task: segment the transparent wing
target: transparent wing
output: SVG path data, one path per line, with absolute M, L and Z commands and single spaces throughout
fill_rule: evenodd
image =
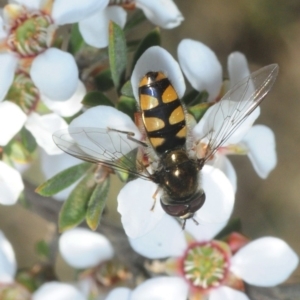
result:
M 151 176 L 147 171 L 143 163 L 137 160 L 137 153 L 138 147 L 143 147 L 138 143 L 140 142 L 129 139 L 127 134 L 122 132 L 116 131 L 112 129 L 98 128 L 79 127 L 75 128 L 69 128 L 55 132 L 53 135 L 53 140 L 58 147 L 65 152 L 75 157 L 88 162 L 105 165 L 113 169 L 130 173 L 142 178 L 151 180 Z
M 262 101 L 265 97 L 272 87 L 278 73 L 278 64 L 274 64 L 264 67 L 253 73 L 248 77 L 238 83 L 224 95 L 220 101 L 208 109 L 203 118 L 195 128 L 196 135 L 200 136 L 200 139 L 204 139 L 207 146 L 204 156 L 204 161 L 208 160 L 231 136 L 233 140 L 234 138 L 233 134 L 242 123 L 246 121 L 243 128 L 251 127 L 257 116 L 246 120 L 249 116 Z M 239 136 L 237 132 L 235 136 Z

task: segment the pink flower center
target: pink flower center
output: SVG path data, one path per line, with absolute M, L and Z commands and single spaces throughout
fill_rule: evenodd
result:
M 185 254 L 182 261 L 182 269 L 183 275 L 193 288 L 208 289 L 220 286 L 224 281 L 226 277 L 228 272 L 229 262 L 229 257 L 226 244 L 222 242 L 216 241 L 211 241 L 209 242 L 192 244 L 188 249 Z
M 35 109 L 38 102 L 40 98 L 40 94 L 38 90 L 32 81 L 29 75 L 25 73 L 20 71 L 15 74 L 14 80 L 5 98 L 6 99 L 11 101 L 15 103 L 20 106 L 25 113 L 28 114 Z
M 27 11 L 25 8 L 13 21 L 9 29 L 9 35 L 7 41 L 7 45 L 12 52 L 18 53 L 19 56 L 25 58 L 34 56 L 40 53 L 46 49 L 51 45 L 56 27 L 53 24 L 53 22 L 50 16 L 40 11 Z

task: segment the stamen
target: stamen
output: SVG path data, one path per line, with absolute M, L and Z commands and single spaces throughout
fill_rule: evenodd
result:
M 48 48 L 48 44 L 49 38 L 52 42 L 53 38 L 53 22 L 50 16 L 39 11 L 34 11 L 32 12 L 25 10 L 23 14 L 18 18 L 14 22 L 13 26 L 10 27 L 10 33 L 6 41 L 8 48 L 12 51 L 18 53 L 22 58 L 31 57 L 36 55 Z
M 187 251 L 182 262 L 183 272 L 185 277 L 190 283 L 194 287 L 202 289 L 209 289 L 213 287 L 219 286 L 224 280 L 227 274 L 228 270 L 228 262 L 227 260 L 228 254 L 221 245 L 225 243 L 213 241 L 211 242 L 195 244 L 191 245 Z

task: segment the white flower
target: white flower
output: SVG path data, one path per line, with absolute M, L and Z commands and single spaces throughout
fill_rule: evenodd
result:
M 142 9 L 144 13 L 149 20 L 156 25 L 161 27 L 165 29 L 171 29 L 180 25 L 184 18 L 179 10 L 173 0 L 156 0 L 152 1 L 142 0 L 136 0 L 136 6 L 141 9 Z
M 185 235 L 178 224 L 170 216 L 165 216 L 164 223 L 156 227 L 146 235 L 136 239 L 130 239 L 131 244 L 135 251 L 146 257 L 159 259 L 172 256 L 166 264 L 168 272 L 178 276 L 169 278 L 169 284 L 175 286 L 180 283 L 182 296 L 176 299 L 186 299 L 189 295 L 207 295 L 209 300 L 216 300 L 231 299 L 244 300 L 249 299 L 245 294 L 235 288 L 242 287 L 240 279 L 250 284 L 260 286 L 274 286 L 286 280 L 298 265 L 298 256 L 284 241 L 273 237 L 264 237 L 248 243 L 241 237 L 242 243 L 238 250 L 233 248 L 229 238 L 227 243 L 211 239 L 222 229 L 225 223 L 213 224 L 201 224 L 197 226 L 191 222 L 187 223 L 187 231 L 193 238 L 185 239 Z M 170 299 L 166 296 L 161 296 L 160 300 Z M 154 288 L 152 284 L 149 288 Z
M 60 25 L 77 22 L 83 18 L 93 13 L 95 9 L 100 9 L 107 5 L 108 0 L 93 0 L 72 2 L 72 7 L 64 0 L 57 0 L 53 2 L 40 0 L 35 1 L 25 0 L 16 0 L 15 3 L 6 5 L 3 10 L 3 18 L 0 16 L 0 47 L 1 51 L 0 58 L 1 65 L 0 76 L 1 81 L 0 92 L 0 100 L 2 101 L 7 93 L 13 81 L 15 74 L 19 71 L 29 74 L 34 84 L 42 95 L 56 101 L 64 101 L 70 98 L 75 92 L 78 86 L 78 69 L 74 58 L 68 53 L 60 50 L 51 46 L 53 41 L 56 28 Z
M 2 231 L 0 231 L 0 284 L 9 284 L 14 282 L 14 278 L 16 274 L 17 266 L 15 255 L 14 251 L 11 244 L 10 243 L 6 238 Z
M 106 237 L 99 233 L 93 232 L 87 229 L 81 228 L 77 228 L 64 232 L 59 239 L 59 250 L 61 254 L 67 263 L 73 267 L 79 269 L 84 269 L 94 267 L 98 265 L 102 262 L 109 260 L 114 256 L 114 252 L 113 248 L 111 244 Z
M 86 300 L 86 299 L 82 293 L 73 286 L 69 284 L 57 282 L 53 281 L 55 282 L 49 282 L 42 285 L 34 292 L 32 296 L 32 300 L 54 300 L 52 299 L 59 300 Z
M 20 131 L 24 124 L 27 118 L 25 113 L 23 112 L 19 106 L 12 102 L 8 101 L 3 101 L 5 102 L 0 102 L 0 126 L 1 130 L 0 137 L 0 146 L 5 146 L 13 137 L 16 134 Z
M 5 163 L 1 161 L 0 162 L 0 204 L 5 205 L 12 205 L 16 203 L 20 195 L 24 188 L 24 184 L 23 183 L 22 178 L 19 172 Z
M 225 155 L 228 154 L 247 154 L 259 176 L 265 179 L 270 172 L 274 169 L 277 163 L 274 134 L 270 129 L 265 126 L 252 126 L 254 122 L 260 114 L 260 109 L 258 106 L 256 109 L 228 140 L 216 154 L 216 158 L 213 163 L 215 166 L 220 168 L 229 178 L 236 190 L 236 175 L 232 165 Z M 209 94 L 208 101 L 214 101 L 219 98 L 222 87 L 222 67 L 215 54 L 210 48 L 200 42 L 188 39 L 181 41 L 178 47 L 178 58 L 183 71 L 193 88 L 201 92 L 206 90 Z M 246 59 L 244 55 L 238 52 L 234 52 L 228 58 L 228 72 L 230 80 L 230 88 L 246 77 L 250 75 Z M 193 131 L 195 137 L 201 137 L 201 130 L 207 126 L 210 114 L 216 114 L 217 106 L 212 106 L 205 114 Z M 222 122 L 223 116 L 218 112 L 220 118 L 219 122 Z
M 186 297 L 184 297 L 187 293 L 188 288 L 184 282 L 179 278 L 177 280 L 173 278 L 160 276 L 155 278 L 149 279 L 139 285 L 138 287 L 131 291 L 130 289 L 126 288 L 116 288 L 109 293 L 105 300 L 120 300 L 118 299 L 127 300 L 174 300 L 172 299 L 181 300 L 186 300 Z
M 41 100 L 51 109 L 56 113 L 54 113 L 41 116 L 34 112 L 28 112 L 27 116 L 18 105 L 10 101 L 6 101 L 0 102 L 0 127 L 6 129 L 1 131 L 0 136 L 0 146 L 5 146 L 21 129 L 24 125 L 29 130 L 36 139 L 37 143 L 50 155 L 57 154 L 62 154 L 61 150 L 57 148 L 52 139 L 52 132 L 65 128 L 67 124 L 61 116 L 66 117 L 71 116 L 77 112 L 82 108 L 81 102 L 85 93 L 85 87 L 79 80 L 79 84 L 77 90 L 71 98 L 63 102 L 53 101 L 42 95 Z
M 40 99 L 52 110 L 62 116 L 66 117 L 71 116 L 78 112 L 82 107 L 81 101 L 86 91 L 84 86 L 78 78 L 78 69 L 74 58 L 68 53 L 51 46 L 56 28 L 61 25 L 78 21 L 92 13 L 97 9 L 107 6 L 108 0 L 91 0 L 83 2 L 77 1 L 70 7 L 67 0 L 48 1 L 38 0 L 34 1 L 26 0 L 17 0 L 3 7 L 3 17 L 0 17 L 0 61 L 1 65 L 0 76 L 1 81 L 0 90 L 0 100 L 1 128 L 7 128 L 1 131 L 0 138 L 0 145 L 5 146 L 26 122 L 26 126 L 36 138 L 39 144 L 50 154 L 61 153 L 50 139 L 46 139 L 38 134 L 43 132 L 38 127 L 46 129 L 53 132 L 60 122 L 59 117 L 53 117 L 51 122 L 49 117 L 39 117 L 33 113 Z M 57 125 L 53 126 L 53 118 L 56 118 Z M 14 103 L 18 104 L 22 109 L 21 111 Z M 25 114 L 29 115 L 28 120 Z
M 125 26 L 127 15 L 126 10 L 119 6 L 115 5 L 111 5 L 103 9 L 95 10 L 94 14 L 79 22 L 79 29 L 86 43 L 97 48 L 105 48 L 108 44 L 108 31 L 109 21 L 112 20 L 122 28 Z M 181 13 L 178 9 L 173 0 L 154 0 L 150 1 L 146 0 L 137 0 L 132 2 L 132 4 L 141 9 L 142 9 L 147 18 L 153 23 L 163 28 L 171 29 L 179 25 L 184 19 Z
M 128 183 L 123 187 L 118 196 L 118 210 L 122 217 L 121 219 L 126 233 L 129 237 L 134 238 L 147 234 L 154 228 L 161 225 L 166 214 L 162 208 L 159 201 L 161 193 L 157 196 L 157 200 L 153 212 L 151 208 L 153 205 L 153 196 L 157 188 L 155 183 L 139 179 L 137 179 Z M 198 223 L 217 223 L 227 221 L 231 214 L 234 203 L 234 194 L 231 184 L 223 173 L 217 169 L 207 165 L 201 170 L 202 180 L 201 186 L 205 192 L 206 198 L 202 207 L 195 213 L 194 218 Z M 194 223 L 190 219 L 187 223 Z

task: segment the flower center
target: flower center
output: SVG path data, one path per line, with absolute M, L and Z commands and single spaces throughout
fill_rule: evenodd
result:
M 20 285 L 16 284 L 13 284 L 9 285 L 1 285 L 0 288 L 0 299 L 3 300 L 30 300 L 31 298 L 31 296 L 29 292 L 25 288 Z
M 136 0 L 109 0 L 109 6 L 113 5 L 117 5 L 121 6 L 126 9 L 133 9 L 135 8 L 135 4 Z
M 46 49 L 50 46 L 53 39 L 55 27 L 49 15 L 46 15 L 39 11 L 33 12 L 26 12 L 27 13 L 21 15 L 15 22 L 15 26 L 11 28 L 11 31 L 7 41 L 8 47 L 13 51 L 18 53 L 22 57 L 34 56 L 34 55 L 38 54 Z
M 229 264 L 228 261 L 228 254 L 226 250 L 221 247 L 225 243 L 212 241 L 207 243 L 195 244 L 191 245 L 187 251 L 183 260 L 183 268 L 184 276 L 191 285 L 196 288 L 207 289 L 215 287 L 220 286 L 226 277 Z
M 10 88 L 5 98 L 6 99 L 12 101 L 21 107 L 23 111 L 27 114 L 34 110 L 40 97 L 39 91 L 38 90 L 32 81 L 29 75 L 25 73 L 21 72 L 20 73 L 16 73 L 13 83 Z

